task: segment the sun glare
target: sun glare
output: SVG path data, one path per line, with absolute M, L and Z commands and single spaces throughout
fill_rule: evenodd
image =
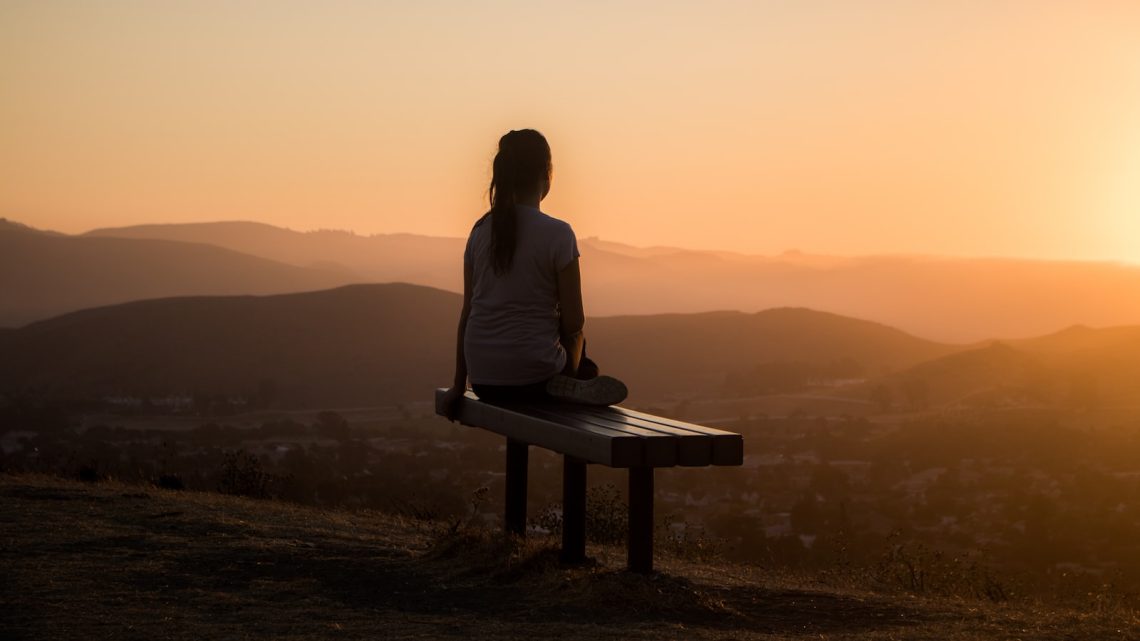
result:
M 1131 135 L 1123 140 L 1108 169 L 1106 178 L 1103 205 L 1107 222 L 1104 230 L 1106 251 L 1112 257 L 1140 265 L 1140 124 Z

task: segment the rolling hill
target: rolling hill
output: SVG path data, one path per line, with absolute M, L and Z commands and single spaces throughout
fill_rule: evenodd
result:
M 936 407 L 1054 406 L 1080 410 L 1140 407 L 1140 327 L 1113 327 L 1100 329 L 1078 326 L 1036 338 L 999 342 L 964 350 L 924 362 L 890 376 L 889 380 L 909 402 Z
M 1123 263 L 911 256 L 830 257 L 790 251 L 773 257 L 661 247 L 641 248 L 593 238 L 580 238 L 586 310 L 592 316 L 694 313 L 721 310 L 752 312 L 778 307 L 803 307 L 872 320 L 938 341 L 962 342 L 1041 335 L 1074 324 L 1105 326 L 1140 324 L 1140 266 Z M 221 222 L 178 225 L 152 225 L 94 230 L 88 236 L 175 240 L 209 244 L 298 266 L 339 265 L 366 283 L 400 281 L 460 291 L 463 239 L 394 234 L 366 236 L 336 231 L 297 232 L 257 223 Z
M 10 327 L 80 309 L 142 299 L 186 295 L 263 294 L 322 289 L 355 281 L 351 275 L 333 270 L 304 268 L 239 253 L 210 245 L 161 240 L 69 236 L 44 232 L 9 223 L 0 228 L 0 326 Z
M 914 405 L 959 407 L 963 406 L 992 405 L 1004 403 L 1041 404 L 1050 402 L 1051 381 L 1055 374 L 1033 355 L 1002 343 L 994 343 L 988 346 L 964 351 L 922 363 L 901 373 L 895 378 L 907 402 Z
M 36 391 L 59 397 L 99 397 L 109 395 L 159 395 L 173 392 L 256 395 L 271 389 L 277 405 L 303 407 L 337 406 L 427 399 L 433 387 L 449 383 L 454 360 L 454 332 L 461 297 L 445 291 L 410 285 L 352 285 L 325 291 L 270 296 L 198 297 L 149 300 L 79 311 L 0 334 L 0 392 Z M 589 352 L 609 372 L 628 380 L 634 400 L 719 392 L 729 371 L 785 358 L 817 363 L 852 358 L 871 371 L 904 367 L 953 351 L 955 347 L 926 341 L 878 324 L 802 309 L 780 309 L 752 314 L 729 312 L 689 315 L 593 318 L 587 324 Z
M 599 359 L 602 369 L 633 382 L 652 397 L 684 393 L 688 390 L 722 392 L 727 376 L 770 363 L 798 363 L 824 365 L 850 360 L 869 376 L 905 367 L 956 351 L 961 347 L 927 341 L 880 324 L 802 308 L 778 308 L 752 314 L 737 312 L 591 318 L 588 327 L 588 353 L 603 355 Z
M 427 397 L 432 380 L 447 382 L 454 352 L 454 327 L 459 308 L 459 296 L 438 290 L 407 285 L 374 285 L 278 296 L 196 297 L 147 300 L 81 311 L 29 325 L 0 337 L 0 353 L 5 364 L 0 373 L 0 386 L 5 390 L 35 389 L 60 398 L 126 394 L 143 396 L 182 393 L 255 395 L 269 390 L 285 406 L 302 406 L 389 402 Z
M 352 273 L 358 282 L 406 282 L 458 291 L 460 287 L 464 239 L 432 237 L 409 234 L 388 234 L 360 236 L 350 232 L 331 230 L 300 232 L 255 222 L 218 222 L 212 223 L 139 225 L 130 227 L 97 229 L 86 233 L 86 237 L 105 237 L 170 240 L 213 245 L 234 251 L 297 266 L 335 268 Z

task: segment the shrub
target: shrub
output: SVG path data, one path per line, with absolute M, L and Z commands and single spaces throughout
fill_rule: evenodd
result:
M 585 521 L 586 537 L 588 541 L 601 544 L 615 544 L 625 542 L 628 532 L 628 506 L 621 498 L 619 490 L 612 484 L 587 488 Z M 546 508 L 532 521 L 533 525 L 555 534 L 561 533 L 563 527 L 562 504 L 554 504 Z
M 183 480 L 180 475 L 174 474 L 161 474 L 155 482 L 155 485 L 160 488 L 172 490 L 184 490 L 185 486 Z
M 685 519 L 668 516 L 658 524 L 655 534 L 655 540 L 663 551 L 675 557 L 697 562 L 703 562 L 723 557 L 725 544 L 722 539 L 710 535 L 706 527 L 692 523 Z
M 219 493 L 257 498 L 269 498 L 272 479 L 271 475 L 265 472 L 258 457 L 243 450 L 225 452 L 221 468 L 221 477 L 218 488 Z
M 881 586 L 894 588 L 917 594 L 982 598 L 995 602 L 1004 602 L 1010 598 L 1010 590 L 981 559 L 970 555 L 950 556 L 941 551 L 932 549 L 923 544 L 903 541 L 890 543 L 872 573 L 872 580 Z
M 93 461 L 91 464 L 83 465 L 78 469 L 77 478 L 81 481 L 91 483 L 99 482 L 105 480 L 106 476 L 98 470 L 97 466 Z

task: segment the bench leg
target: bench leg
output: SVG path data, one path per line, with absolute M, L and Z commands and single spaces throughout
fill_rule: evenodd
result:
M 528 444 L 521 442 L 507 439 L 505 491 L 505 530 L 509 533 L 525 537 L 526 521 L 528 457 Z
M 564 454 L 563 483 L 563 524 L 561 561 L 565 563 L 579 563 L 585 561 L 585 518 L 587 462 Z
M 638 466 L 629 468 L 628 569 L 633 572 L 650 573 L 653 569 L 653 467 Z

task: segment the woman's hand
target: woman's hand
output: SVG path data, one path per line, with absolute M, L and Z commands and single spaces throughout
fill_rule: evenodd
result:
M 455 422 L 458 411 L 460 399 L 463 397 L 466 391 L 463 386 L 452 386 L 445 394 L 441 402 L 441 409 L 444 416 L 449 420 Z

